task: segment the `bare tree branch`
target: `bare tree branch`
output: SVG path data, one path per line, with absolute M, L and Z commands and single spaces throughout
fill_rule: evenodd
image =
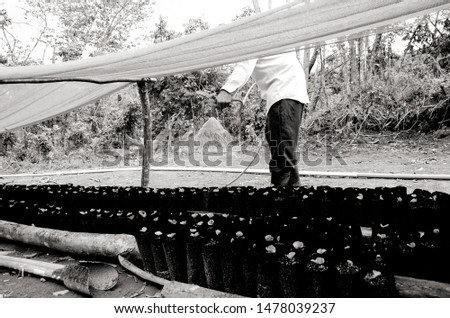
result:
M 43 15 L 44 28 L 43 28 L 34 44 L 34 45 L 29 52 L 27 56 L 24 60 L 23 63 L 26 63 L 30 57 L 33 51 L 34 51 L 41 40 L 44 34 L 47 30 L 48 29 L 47 14 L 43 9 L 41 5 L 38 5 L 38 6 L 40 10 Z
M 261 9 L 259 4 L 259 0 L 251 0 L 253 1 L 254 9 L 256 13 L 261 13 Z
M 13 63 L 16 63 L 16 61 L 14 53 L 17 40 L 16 39 L 13 34 L 10 33 L 6 28 L 2 27 L 2 32 L 4 36 L 6 43 L 8 47 L 10 56 L 13 61 Z M 13 40 L 14 44 L 12 47 L 11 43 L 8 38 L 8 34 Z

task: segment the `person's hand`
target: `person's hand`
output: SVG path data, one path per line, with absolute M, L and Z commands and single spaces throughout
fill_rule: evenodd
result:
M 232 94 L 224 90 L 221 90 L 216 99 L 217 101 L 217 107 L 220 111 L 225 108 L 230 106 L 232 99 Z

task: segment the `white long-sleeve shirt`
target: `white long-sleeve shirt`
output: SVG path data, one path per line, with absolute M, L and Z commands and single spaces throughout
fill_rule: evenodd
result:
M 282 99 L 293 99 L 305 104 L 310 103 L 307 91 L 305 75 L 302 67 L 296 56 L 296 52 L 290 52 L 277 55 L 259 58 L 237 63 L 232 73 L 228 78 L 222 89 L 230 93 L 234 93 L 248 81 L 251 76 L 254 79 L 258 86 L 261 92 L 261 97 L 267 101 L 266 113 L 273 104 Z

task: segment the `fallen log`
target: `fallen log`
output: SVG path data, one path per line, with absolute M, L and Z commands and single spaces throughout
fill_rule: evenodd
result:
M 0 220 L 0 238 L 35 246 L 47 248 L 71 254 L 75 254 L 100 257 L 115 258 L 119 255 L 129 255 L 137 259 L 141 258 L 134 236 L 122 234 L 103 234 L 63 231 L 24 225 Z

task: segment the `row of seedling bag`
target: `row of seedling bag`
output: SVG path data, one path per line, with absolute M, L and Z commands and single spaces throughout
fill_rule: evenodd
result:
M 405 188 L 345 189 L 324 187 L 314 188 L 255 188 L 251 187 L 154 189 L 135 187 L 84 187 L 68 185 L 46 186 L 3 186 L 0 190 L 0 218 L 44 227 L 107 233 L 129 233 L 136 236 L 144 262 L 145 269 L 165 278 L 193 283 L 214 289 L 250 296 L 268 297 L 381 296 L 396 296 L 394 274 L 450 282 L 445 269 L 448 265 L 445 255 L 448 251 L 448 195 L 420 190 L 408 194 Z

